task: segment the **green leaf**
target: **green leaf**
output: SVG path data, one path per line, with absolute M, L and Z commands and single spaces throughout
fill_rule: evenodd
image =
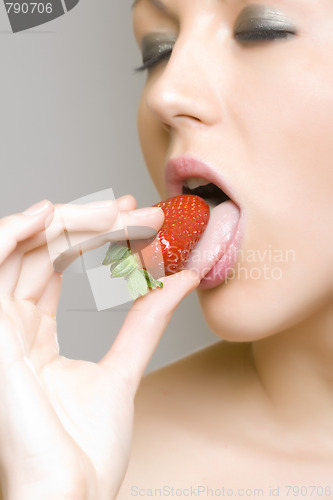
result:
M 145 277 L 149 288 L 155 289 L 156 287 L 163 288 L 163 283 L 154 279 L 152 275 L 146 270 L 144 270 Z
M 134 300 L 140 296 L 144 296 L 148 291 L 148 287 L 145 275 L 138 267 L 126 277 L 126 281 L 129 292 L 131 296 Z
M 111 278 L 125 277 L 128 275 L 138 267 L 138 264 L 135 258 L 135 257 L 130 254 L 126 257 L 120 260 L 117 264 L 113 269 L 111 273 Z
M 112 243 L 109 248 L 103 261 L 103 265 L 110 265 L 111 278 L 125 277 L 130 295 L 135 300 L 138 296 L 142 296 L 148 293 L 149 289 L 163 288 L 163 283 L 154 279 L 152 275 L 147 271 L 140 268 L 136 259 L 128 248 L 122 245 Z
M 107 252 L 102 264 L 107 266 L 114 262 L 116 262 L 122 259 L 128 255 L 130 255 L 130 250 L 126 247 L 125 246 L 114 243 L 112 243 L 107 251 Z

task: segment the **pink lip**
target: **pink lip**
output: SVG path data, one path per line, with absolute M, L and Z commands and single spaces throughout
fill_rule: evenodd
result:
M 210 165 L 206 162 L 189 154 L 184 155 L 176 158 L 169 159 L 166 165 L 165 174 L 165 181 L 168 193 L 170 197 L 182 194 L 182 187 L 186 179 L 190 177 L 202 177 L 215 184 L 241 209 L 241 205 L 232 189 L 221 175 L 217 168 Z
M 230 271 L 235 266 L 244 235 L 245 229 L 245 222 L 244 213 L 241 212 L 239 221 L 235 232 L 225 252 L 217 261 L 208 273 L 202 279 L 198 288 L 203 289 L 208 289 L 216 287 L 226 280 L 229 275 Z
M 206 289 L 215 287 L 222 283 L 227 276 L 229 270 L 234 266 L 237 259 L 237 253 L 240 249 L 244 234 L 245 229 L 244 216 L 244 212 L 240 203 L 230 186 L 222 176 L 219 170 L 204 161 L 189 154 L 186 154 L 180 157 L 172 158 L 167 162 L 165 174 L 165 180 L 169 197 L 182 194 L 182 188 L 186 179 L 190 177 L 202 177 L 213 183 L 223 190 L 240 211 L 240 215 L 237 228 L 228 246 L 225 250 L 224 254 L 220 255 L 213 265 L 211 269 L 202 279 L 199 288 Z

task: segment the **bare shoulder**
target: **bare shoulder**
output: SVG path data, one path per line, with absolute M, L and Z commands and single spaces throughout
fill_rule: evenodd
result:
M 138 418 L 148 418 L 157 411 L 156 404 L 158 400 L 160 409 L 163 414 L 170 405 L 173 412 L 180 406 L 183 411 L 191 405 L 201 405 L 200 397 L 206 398 L 210 395 L 216 400 L 216 389 L 227 391 L 236 383 L 245 371 L 250 372 L 252 368 L 249 353 L 250 349 L 249 344 L 218 342 L 147 375 L 143 379 L 136 397 L 136 410 Z M 173 420 L 181 418 L 180 413 L 173 413 Z M 151 408 L 155 409 L 152 414 Z
M 237 394 L 242 386 L 239 380 L 251 377 L 251 367 L 248 354 L 249 346 L 242 344 L 233 344 L 220 342 L 145 376 L 136 397 L 133 443 L 129 468 L 117 500 L 129 499 L 150 487 L 158 488 L 165 484 L 181 485 L 202 480 L 218 481 L 218 477 L 214 477 L 218 462 L 222 468 L 225 462 L 231 456 L 220 452 L 228 446 L 228 441 L 235 441 L 232 435 L 236 435 L 238 430 L 234 426 L 238 402 Z
M 253 496 L 270 497 L 278 494 L 269 490 L 272 484 L 280 485 L 279 498 L 287 498 L 287 493 L 283 489 L 283 484 L 303 484 L 310 476 L 323 484 L 331 475 L 331 461 L 324 468 L 322 462 L 304 461 L 301 453 L 299 461 L 291 445 L 285 437 L 285 428 L 276 427 L 266 396 L 252 363 L 251 346 L 247 344 L 220 342 L 145 376 L 136 397 L 133 442 L 129 466 L 117 500 L 127 500 L 132 497 L 197 496 L 210 499 L 212 490 L 216 490 L 216 496 L 228 496 L 221 489 L 221 485 L 229 488 L 237 496 L 245 495 L 244 490 L 251 491 Z
M 194 422 L 196 413 L 205 405 L 209 405 L 216 401 L 217 394 L 226 396 L 230 391 L 234 391 L 237 384 L 246 371 L 249 376 L 251 369 L 248 353 L 250 347 L 246 344 L 219 342 L 145 376 L 138 391 L 135 404 L 136 414 L 135 422 L 137 433 L 141 429 L 145 430 L 147 424 L 151 430 L 152 421 L 159 422 L 155 425 L 161 425 L 171 427 L 178 427 L 181 421 L 188 423 L 188 417 Z

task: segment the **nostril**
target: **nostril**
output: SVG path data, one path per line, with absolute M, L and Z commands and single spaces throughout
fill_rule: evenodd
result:
M 220 119 L 219 109 L 219 105 L 213 98 L 213 103 L 209 100 L 207 95 L 202 90 L 198 83 L 192 84 L 192 78 L 188 81 L 179 78 L 179 70 L 173 70 L 172 63 L 153 75 L 147 87 L 145 94 L 145 104 L 149 111 L 161 122 L 163 122 L 172 128 L 177 128 L 184 124 L 198 126 L 215 124 Z
M 193 120 L 195 120 L 199 122 L 201 122 L 201 120 L 195 116 L 191 115 L 188 115 L 180 114 L 175 116 L 177 118 L 184 118 L 188 119 L 189 118 Z

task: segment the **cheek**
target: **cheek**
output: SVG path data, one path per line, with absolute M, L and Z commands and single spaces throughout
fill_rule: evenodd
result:
M 328 180 L 333 181 L 332 157 L 333 151 L 332 131 L 333 123 L 333 45 L 326 46 L 323 40 L 300 41 L 291 44 L 290 54 L 286 53 L 284 45 L 277 44 L 274 50 L 271 45 L 268 49 L 259 50 L 243 54 L 238 67 L 239 77 L 235 84 L 234 95 L 244 97 L 232 103 L 239 123 L 238 128 L 243 131 L 243 141 L 246 145 L 247 160 L 251 162 L 253 178 L 259 187 L 267 189 L 270 180 L 288 188 L 294 180 L 302 184 L 304 194 L 306 189 L 313 191 L 312 187 L 320 187 L 325 198 L 332 184 L 327 185 Z M 240 77 L 246 70 L 246 79 Z
M 333 211 L 333 143 L 332 139 L 333 121 L 333 57 L 326 51 L 303 47 L 299 57 L 295 57 L 289 65 L 284 64 L 284 74 L 276 70 L 272 79 L 272 67 L 267 67 L 267 73 L 262 71 L 262 60 L 260 80 L 255 74 L 253 82 L 247 78 L 247 89 L 239 87 L 238 95 L 247 95 L 247 100 L 233 106 L 238 110 L 239 121 L 246 133 L 243 142 L 244 158 L 235 182 L 243 182 L 244 204 L 247 214 L 247 226 L 240 259 L 236 264 L 229 281 L 214 289 L 199 291 L 199 299 L 207 322 L 212 330 L 222 338 L 233 341 L 248 341 L 255 340 L 291 327 L 307 318 L 332 300 L 333 280 L 333 235 L 332 231 Z M 324 59 L 320 54 L 327 54 Z
M 164 178 L 165 165 L 167 158 L 169 135 L 161 125 L 161 123 L 153 114 L 147 106 L 145 99 L 145 94 L 146 90 L 144 90 L 140 103 L 138 111 L 138 128 L 140 144 L 147 168 L 154 184 L 159 192 L 162 198 L 166 197 Z
M 266 272 L 267 280 L 263 279 L 265 273 L 261 264 L 254 268 L 243 268 L 235 279 L 231 280 L 212 290 L 198 291 L 199 300 L 207 323 L 213 332 L 223 339 L 238 342 L 245 342 L 254 341 L 281 332 L 305 321 L 333 303 L 332 274 L 332 269 L 327 269 L 323 276 L 309 275 L 303 272 L 301 268 L 290 269 L 286 266 L 275 266 L 281 270 L 274 273 Z M 256 280 L 261 271 L 261 281 Z
M 260 81 L 260 89 L 255 91 L 252 109 L 252 121 L 248 127 L 248 142 L 250 146 L 250 155 L 251 175 L 247 179 L 246 194 L 249 223 L 247 244 L 254 248 L 270 244 L 275 248 L 286 251 L 290 248 L 297 251 L 297 259 L 304 264 L 304 272 L 309 272 L 310 263 L 321 261 L 327 271 L 328 259 L 332 257 L 332 237 L 330 229 L 333 218 L 333 170 L 332 166 L 333 150 L 332 132 L 333 128 L 333 59 L 322 49 L 305 46 L 294 57 L 296 61 L 285 63 L 283 74 L 274 73 L 275 78 L 270 77 L 264 72 Z
M 315 273 L 324 278 L 330 268 L 330 261 L 333 251 L 332 233 L 329 229 L 333 219 L 333 170 L 332 166 L 333 150 L 332 132 L 333 128 L 333 59 L 325 60 L 319 55 L 326 52 L 308 48 L 301 53 L 309 55 L 299 56 L 282 80 L 277 79 L 276 92 L 280 89 L 278 103 L 280 111 L 274 107 L 271 113 L 271 121 L 263 135 L 264 140 L 257 150 L 258 164 L 262 166 L 256 177 L 261 179 L 260 197 L 263 201 L 259 202 L 262 212 L 267 206 L 267 219 L 263 218 L 265 228 L 272 241 L 286 251 L 289 247 L 296 250 L 297 265 L 304 274 L 316 280 Z M 265 158 L 271 160 L 265 164 L 262 160 L 263 150 Z M 328 280 L 329 274 L 324 282 Z M 272 169 L 266 166 L 271 165 Z

